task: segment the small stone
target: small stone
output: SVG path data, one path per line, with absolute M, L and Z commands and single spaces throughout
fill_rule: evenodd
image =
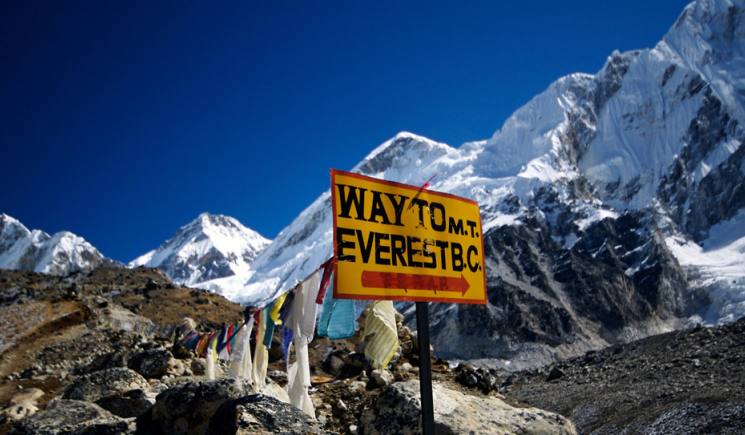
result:
M 349 431 L 352 433 L 356 433 L 358 428 L 356 425 L 353 424 L 349 426 Z
M 384 370 L 374 369 L 371 374 L 371 379 L 375 385 L 380 386 L 386 386 L 391 384 L 394 380 L 393 376 L 388 370 Z
M 356 394 L 361 394 L 365 392 L 366 390 L 366 383 L 361 381 L 354 381 L 350 383 L 349 387 L 350 391 L 351 391 Z
M 560 378 L 564 376 L 564 373 L 557 367 L 553 367 L 549 373 L 546 380 L 548 381 L 552 381 Z
M 205 374 L 206 370 L 206 359 L 202 358 L 198 358 L 191 361 L 191 369 L 194 375 L 196 375 L 201 376 Z
M 347 412 L 348 408 L 344 401 L 340 399 L 337 402 L 336 406 L 339 410 Z

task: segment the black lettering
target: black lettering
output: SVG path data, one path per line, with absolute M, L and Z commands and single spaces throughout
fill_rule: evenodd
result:
M 422 267 L 422 263 L 420 261 L 414 260 L 414 256 L 421 253 L 421 248 L 415 249 L 413 246 L 414 243 L 420 243 L 422 239 L 416 237 L 407 236 L 407 249 L 408 263 L 409 267 Z
M 467 259 L 468 267 L 471 272 L 476 272 L 479 268 L 479 262 L 475 261 L 477 262 L 472 263 L 471 259 L 471 255 L 474 254 L 474 257 L 478 258 L 478 250 L 475 246 L 471 245 L 470 245 L 467 250 Z
M 361 230 L 357 229 L 356 232 L 357 237 L 360 248 L 360 252 L 362 256 L 363 263 L 368 263 L 372 249 L 373 243 L 373 233 L 371 233 L 366 242 L 364 239 L 364 234 Z
M 449 233 L 459 235 L 463 235 L 464 231 L 463 223 L 461 219 L 457 219 L 457 220 L 452 217 L 449 217 Z
M 372 203 L 372 207 L 368 221 L 378 223 L 389 225 L 390 223 L 381 197 L 381 193 L 376 191 L 371 191 L 373 195 Z M 378 222 L 378 217 L 382 218 L 382 222 Z
M 373 233 L 371 236 L 374 234 L 375 238 L 375 242 L 376 249 L 375 260 L 376 264 L 381 265 L 390 265 L 391 262 L 389 258 L 384 258 L 380 255 L 384 253 L 389 253 L 391 249 L 390 246 L 382 245 L 381 242 L 383 240 L 388 240 L 390 235 L 383 233 Z
M 429 262 L 422 262 L 422 267 L 432 269 L 436 268 L 436 257 L 434 251 L 430 249 L 432 245 L 431 241 L 425 239 L 424 243 L 424 247 L 422 251 L 422 255 L 426 258 L 430 260 Z
M 469 220 L 466 221 L 467 224 L 470 228 L 470 233 L 471 237 L 477 237 L 477 235 L 475 233 L 476 222 Z
M 445 216 L 445 210 L 444 206 L 440 203 L 434 202 L 430 202 L 429 208 L 430 210 L 430 215 L 431 227 L 436 231 L 440 232 L 445 231 L 446 227 Z M 436 217 L 436 211 L 439 211 L 440 218 L 440 222 L 438 224 Z
M 423 209 L 427 207 L 427 201 L 424 200 L 419 198 L 416 198 L 412 199 L 411 204 L 416 205 L 419 207 L 419 221 L 421 226 L 424 227 L 424 224 Z
M 447 248 L 449 244 L 447 241 L 443 241 L 438 240 L 434 242 L 436 243 L 435 244 L 439 249 L 440 247 L 441 261 L 441 266 L 443 269 L 446 268 L 446 248 Z
M 395 195 L 390 193 L 386 193 L 386 195 L 392 203 L 394 209 L 395 219 L 394 225 L 403 226 L 401 219 L 402 219 L 402 213 L 404 209 L 404 205 L 408 197 L 401 195 Z M 396 201 L 396 197 L 400 198 Z
M 403 235 L 393 234 L 391 236 L 392 265 L 397 267 L 397 260 L 400 265 L 405 267 L 407 264 L 404 257 L 404 254 L 406 250 L 406 239 Z
M 337 227 L 337 253 L 339 261 L 349 261 L 354 262 L 356 258 L 354 255 L 348 255 L 344 253 L 344 249 L 354 249 L 355 245 L 354 242 L 344 240 L 344 236 L 347 235 L 353 236 L 355 230 L 341 227 Z
M 352 205 L 354 205 L 356 214 L 356 219 L 360 220 L 364 220 L 364 198 L 366 190 L 352 186 L 349 186 L 341 184 L 337 184 L 340 200 L 340 214 L 337 216 L 344 218 L 351 218 L 350 213 Z
M 463 250 L 461 245 L 456 242 L 451 242 L 451 249 L 452 269 L 455 271 L 462 271 L 464 267 L 463 258 Z

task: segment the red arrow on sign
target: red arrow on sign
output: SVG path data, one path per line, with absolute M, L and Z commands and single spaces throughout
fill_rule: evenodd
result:
M 363 271 L 361 279 L 363 287 L 414 290 L 428 290 L 435 291 L 460 292 L 463 296 L 470 287 L 468 282 L 462 274 L 458 277 L 437 276 L 429 275 L 411 274 L 387 272 Z

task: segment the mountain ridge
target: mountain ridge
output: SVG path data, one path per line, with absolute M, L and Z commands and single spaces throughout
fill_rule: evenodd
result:
M 83 238 L 69 231 L 61 231 L 52 235 L 40 230 L 30 230 L 18 220 L 2 212 L 0 216 L 0 269 L 14 269 L 46 273 L 56 275 L 66 275 L 74 272 L 87 271 L 103 265 L 116 265 L 115 261 L 105 257 L 99 251 Z

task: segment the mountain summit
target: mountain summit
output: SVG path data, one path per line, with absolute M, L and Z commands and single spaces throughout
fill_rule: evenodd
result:
M 16 219 L 6 214 L 0 214 L 0 269 L 14 269 L 61 275 L 66 275 L 73 272 L 90 270 L 105 263 L 114 263 L 107 259 L 94 247 L 84 239 L 68 231 L 63 231 L 52 235 L 40 230 L 30 230 Z
M 250 276 L 251 264 L 257 256 L 271 241 L 243 225 L 237 219 L 227 216 L 202 213 L 194 220 L 178 229 L 177 233 L 159 247 L 131 261 L 127 266 L 132 267 L 142 266 L 158 268 L 164 271 L 174 282 L 195 287 L 207 281 L 238 275 L 245 280 Z
M 680 327 L 690 321 L 710 323 L 730 321 L 745 314 L 745 248 L 745 177 L 745 0 L 701 0 L 690 4 L 655 48 L 612 53 L 597 74 L 576 73 L 559 79 L 517 111 L 489 139 L 466 143 L 457 148 L 409 133 L 401 133 L 381 145 L 353 168 L 355 172 L 418 186 L 435 174 L 431 189 L 475 199 L 481 206 L 487 262 L 488 305 L 484 306 L 432 305 L 433 341 L 440 356 L 455 358 L 503 358 L 513 364 L 530 364 Z M 233 283 L 239 300 L 262 305 L 289 288 L 332 255 L 330 192 L 325 192 L 304 210 L 253 263 L 254 272 L 247 282 Z

